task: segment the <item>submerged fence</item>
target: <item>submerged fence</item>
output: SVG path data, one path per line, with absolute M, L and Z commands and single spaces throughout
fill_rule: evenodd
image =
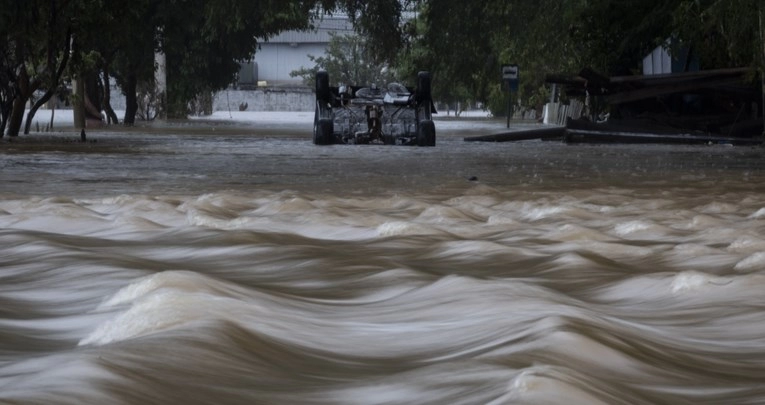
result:
M 543 112 L 543 122 L 546 124 L 565 125 L 567 118 L 578 119 L 584 114 L 585 106 L 583 102 L 576 100 L 570 100 L 568 104 L 557 102 L 549 103 L 545 104 Z

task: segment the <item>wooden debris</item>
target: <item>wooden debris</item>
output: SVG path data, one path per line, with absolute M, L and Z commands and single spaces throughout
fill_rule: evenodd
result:
M 614 124 L 606 123 L 593 123 L 583 120 L 570 120 L 565 129 L 564 141 L 568 143 L 636 143 L 647 144 L 651 143 L 674 144 L 698 144 L 761 145 L 763 141 L 762 137 L 731 137 L 691 131 L 674 130 L 666 127 L 641 125 L 640 123 L 618 123 Z
M 514 131 L 504 132 L 487 135 L 470 137 L 464 138 L 464 141 L 471 142 L 505 142 L 527 140 L 537 139 L 548 140 L 563 140 L 565 132 L 565 127 L 561 126 L 546 126 L 544 127 Z

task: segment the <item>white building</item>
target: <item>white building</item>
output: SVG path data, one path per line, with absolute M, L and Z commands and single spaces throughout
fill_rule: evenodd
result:
M 253 63 L 243 64 L 239 81 L 240 85 L 254 85 L 260 82 L 270 86 L 302 84 L 302 78 L 289 76 L 291 72 L 303 68 L 312 68 L 315 64 L 309 59 L 309 55 L 319 57 L 324 55 L 330 40 L 330 33 L 335 33 L 339 35 L 352 34 L 354 30 L 347 16 L 343 14 L 337 14 L 330 16 L 323 16 L 321 20 L 317 21 L 315 29 L 306 31 L 286 31 L 260 43 L 260 49 L 256 52 Z

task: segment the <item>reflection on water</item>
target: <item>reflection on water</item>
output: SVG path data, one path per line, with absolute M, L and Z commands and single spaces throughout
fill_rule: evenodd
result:
M 765 199 L 761 149 L 714 147 L 567 146 L 554 143 L 464 144 L 457 133 L 443 137 L 436 148 L 349 146 L 319 148 L 298 137 L 111 134 L 102 134 L 97 145 L 2 146 L 0 224 L 0 403 L 41 404 L 124 403 L 245 404 L 474 403 L 686 404 L 763 402 L 765 373 Z

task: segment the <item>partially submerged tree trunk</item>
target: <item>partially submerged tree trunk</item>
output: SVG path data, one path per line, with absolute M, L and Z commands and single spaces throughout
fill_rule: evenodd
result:
M 18 136 L 21 128 L 27 102 L 40 83 L 32 80 L 27 73 L 26 66 L 22 64 L 18 69 L 18 74 L 15 81 L 16 92 L 11 113 L 8 121 L 7 134 L 12 137 Z M 20 40 L 16 42 L 17 52 L 22 53 L 23 44 Z
M 50 80 L 48 84 L 48 88 L 42 97 L 36 101 L 28 113 L 24 130 L 24 134 L 29 134 L 32 121 L 37 110 L 51 99 L 58 87 L 62 76 L 70 58 L 71 34 L 71 30 L 68 30 L 66 37 L 62 60 L 56 68 L 55 64 L 55 60 L 52 49 L 49 50 L 49 56 L 46 68 L 51 73 Z
M 164 52 L 157 52 L 155 55 L 155 64 L 156 68 L 155 72 L 156 94 L 157 94 L 156 107 L 156 117 L 161 120 L 165 120 L 168 118 L 167 109 L 167 68 L 166 56 Z
M 84 82 L 81 77 L 78 77 L 73 84 L 74 93 L 73 98 L 73 113 L 74 127 L 77 129 L 84 129 L 86 125 L 85 120 L 85 116 L 84 97 L 85 89 Z
M 25 111 L 25 106 L 29 96 L 25 97 L 20 95 L 15 98 L 13 103 L 13 107 L 10 116 L 8 120 L 8 125 L 7 134 L 12 137 L 18 136 L 22 124 L 23 118 Z
M 15 80 L 15 72 L 11 67 L 6 65 L 1 67 L 4 69 L 0 72 L 0 139 L 4 136 L 6 127 L 13 107 L 13 103 L 16 95 Z
M 94 125 L 95 126 L 99 126 L 103 124 L 102 106 L 103 90 L 98 71 L 92 70 L 84 74 L 84 83 L 85 87 L 84 96 L 85 96 L 84 101 L 86 122 L 86 126 Z
M 6 127 L 12 110 L 13 104 L 12 99 L 7 101 L 3 99 L 0 105 L 0 138 L 4 137 Z
M 137 76 L 131 72 L 127 77 L 123 91 L 126 99 L 126 106 L 125 115 L 123 121 L 124 125 L 131 126 L 135 124 L 135 119 L 138 107 L 137 98 Z
M 110 73 L 109 64 L 105 63 L 103 70 L 103 108 L 106 113 L 107 117 L 107 124 L 117 124 L 119 121 L 116 114 L 113 109 L 110 103 L 111 96 L 110 81 L 109 77 Z
M 25 124 L 24 129 L 24 134 L 29 134 L 31 126 L 32 121 L 38 109 L 43 105 L 48 102 L 48 101 L 54 93 L 54 89 L 50 89 L 45 92 L 42 98 L 41 98 L 34 103 L 27 115 Z

